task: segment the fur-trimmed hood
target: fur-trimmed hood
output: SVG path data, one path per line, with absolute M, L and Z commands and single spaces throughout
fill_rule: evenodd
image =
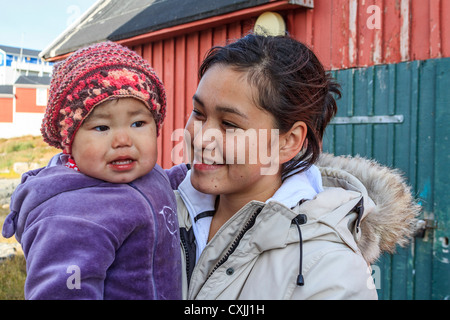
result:
M 360 192 L 367 193 L 364 200 L 365 210 L 361 222 L 361 237 L 357 244 L 366 261 L 373 264 L 383 252 L 394 253 L 396 245 L 405 246 L 410 242 L 416 230 L 417 218 L 421 208 L 412 197 L 410 188 L 400 171 L 383 166 L 374 161 L 357 156 L 353 157 L 347 156 L 335 156 L 328 154 L 322 154 L 317 164 L 322 173 L 324 186 L 332 183 L 333 177 L 338 171 L 341 176 L 345 172 L 350 173 L 346 178 L 349 184 L 356 185 Z

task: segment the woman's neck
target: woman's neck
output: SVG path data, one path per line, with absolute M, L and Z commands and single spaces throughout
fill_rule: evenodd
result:
M 216 203 L 216 211 L 212 219 L 208 240 L 209 242 L 215 234 L 220 228 L 224 224 L 236 213 L 249 202 L 254 200 L 264 202 L 270 198 L 278 189 L 281 185 L 281 177 L 280 180 L 273 183 L 269 186 L 256 192 L 252 192 L 252 194 L 247 194 L 241 192 L 237 194 L 223 194 L 218 196 Z

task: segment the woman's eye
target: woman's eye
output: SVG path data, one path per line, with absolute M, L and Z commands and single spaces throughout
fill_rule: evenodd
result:
M 103 125 L 98 126 L 94 127 L 94 130 L 101 132 L 107 131 L 109 128 L 110 127 Z
M 225 121 L 222 122 L 225 127 L 235 129 L 239 129 L 240 127 L 231 122 Z
M 137 121 L 133 123 L 132 126 L 133 127 L 140 127 L 144 126 L 145 122 L 143 121 Z
M 203 115 L 199 110 L 195 109 L 194 108 L 192 112 L 194 116 L 198 118 L 199 117 L 203 117 Z

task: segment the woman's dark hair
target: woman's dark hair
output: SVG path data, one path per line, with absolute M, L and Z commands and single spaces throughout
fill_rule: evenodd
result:
M 321 143 L 325 128 L 337 111 L 336 101 L 333 95 L 341 96 L 338 83 L 326 72 L 316 56 L 307 46 L 288 36 L 266 36 L 250 34 L 240 39 L 223 47 L 217 46 L 209 50 L 199 70 L 199 79 L 203 76 L 210 67 L 216 64 L 220 64 L 232 67 L 236 71 L 247 72 L 249 83 L 257 89 L 258 95 L 254 97 L 256 105 L 269 112 L 275 117 L 276 125 L 281 134 L 289 131 L 295 122 L 302 121 L 307 125 L 307 140 L 301 152 L 293 159 L 283 165 L 282 177 L 284 179 L 295 172 L 304 171 L 317 161 L 321 151 Z

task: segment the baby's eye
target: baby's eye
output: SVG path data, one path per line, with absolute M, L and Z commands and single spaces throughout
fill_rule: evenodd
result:
M 94 127 L 94 130 L 101 132 L 107 131 L 109 128 L 110 127 L 103 125 L 98 126 Z
M 140 127 L 144 126 L 145 122 L 143 121 L 137 121 L 133 123 L 132 126 L 133 127 Z

